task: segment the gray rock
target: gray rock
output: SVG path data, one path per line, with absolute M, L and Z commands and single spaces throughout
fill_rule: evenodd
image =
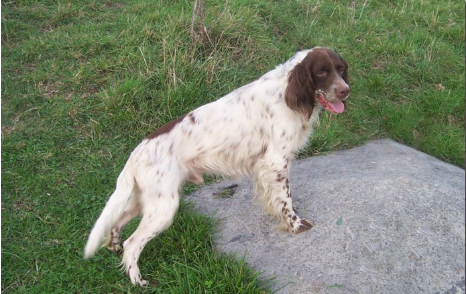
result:
M 372 142 L 360 147 L 296 161 L 292 167 L 290 179 L 294 205 L 298 207 L 298 215 L 312 220 L 314 224 L 312 230 L 296 235 L 278 230 L 278 221 L 265 213 L 259 204 L 252 199 L 253 191 L 252 183 L 248 180 L 227 180 L 207 186 L 188 196 L 187 200 L 193 202 L 197 210 L 221 219 L 218 235 L 217 246 L 220 251 L 237 254 L 238 259 L 245 254 L 248 264 L 262 273 L 262 279 L 274 279 L 273 289 L 279 293 L 465 293 L 465 170 L 390 140 L 385 139 Z M 235 190 L 231 197 L 219 197 L 224 187 Z

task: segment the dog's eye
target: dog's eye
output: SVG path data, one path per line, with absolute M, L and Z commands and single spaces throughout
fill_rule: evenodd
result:
M 326 77 L 328 74 L 328 72 L 326 71 L 319 71 L 318 73 L 317 71 L 317 76 L 322 77 Z

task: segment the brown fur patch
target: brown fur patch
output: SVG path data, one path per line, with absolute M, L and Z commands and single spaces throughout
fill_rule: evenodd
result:
M 307 220 L 305 219 L 301 219 L 301 224 L 298 229 L 297 228 L 296 234 L 301 233 L 310 229 L 313 227 L 311 223 Z
M 175 120 L 171 121 L 155 130 L 153 133 L 146 137 L 146 139 L 153 139 L 163 134 L 169 133 L 174 127 L 184 119 L 186 115 L 184 115 L 179 118 Z
M 196 120 L 193 113 L 189 113 L 188 116 L 190 119 L 190 120 L 193 124 L 196 123 Z

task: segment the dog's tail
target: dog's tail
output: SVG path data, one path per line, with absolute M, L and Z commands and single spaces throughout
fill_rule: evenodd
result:
M 84 258 L 86 259 L 91 258 L 94 254 L 108 239 L 112 229 L 117 223 L 122 216 L 129 201 L 132 196 L 135 185 L 134 175 L 133 175 L 129 166 L 131 162 L 128 162 L 119 176 L 117 182 L 116 189 L 107 202 L 105 207 L 95 224 L 89 236 L 84 252 Z

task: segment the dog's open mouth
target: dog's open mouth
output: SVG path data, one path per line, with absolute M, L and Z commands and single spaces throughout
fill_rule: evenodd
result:
M 318 90 L 317 93 L 317 98 L 322 105 L 328 112 L 333 113 L 343 113 L 345 109 L 345 105 L 340 101 L 336 102 L 329 102 L 325 97 L 325 92 Z

